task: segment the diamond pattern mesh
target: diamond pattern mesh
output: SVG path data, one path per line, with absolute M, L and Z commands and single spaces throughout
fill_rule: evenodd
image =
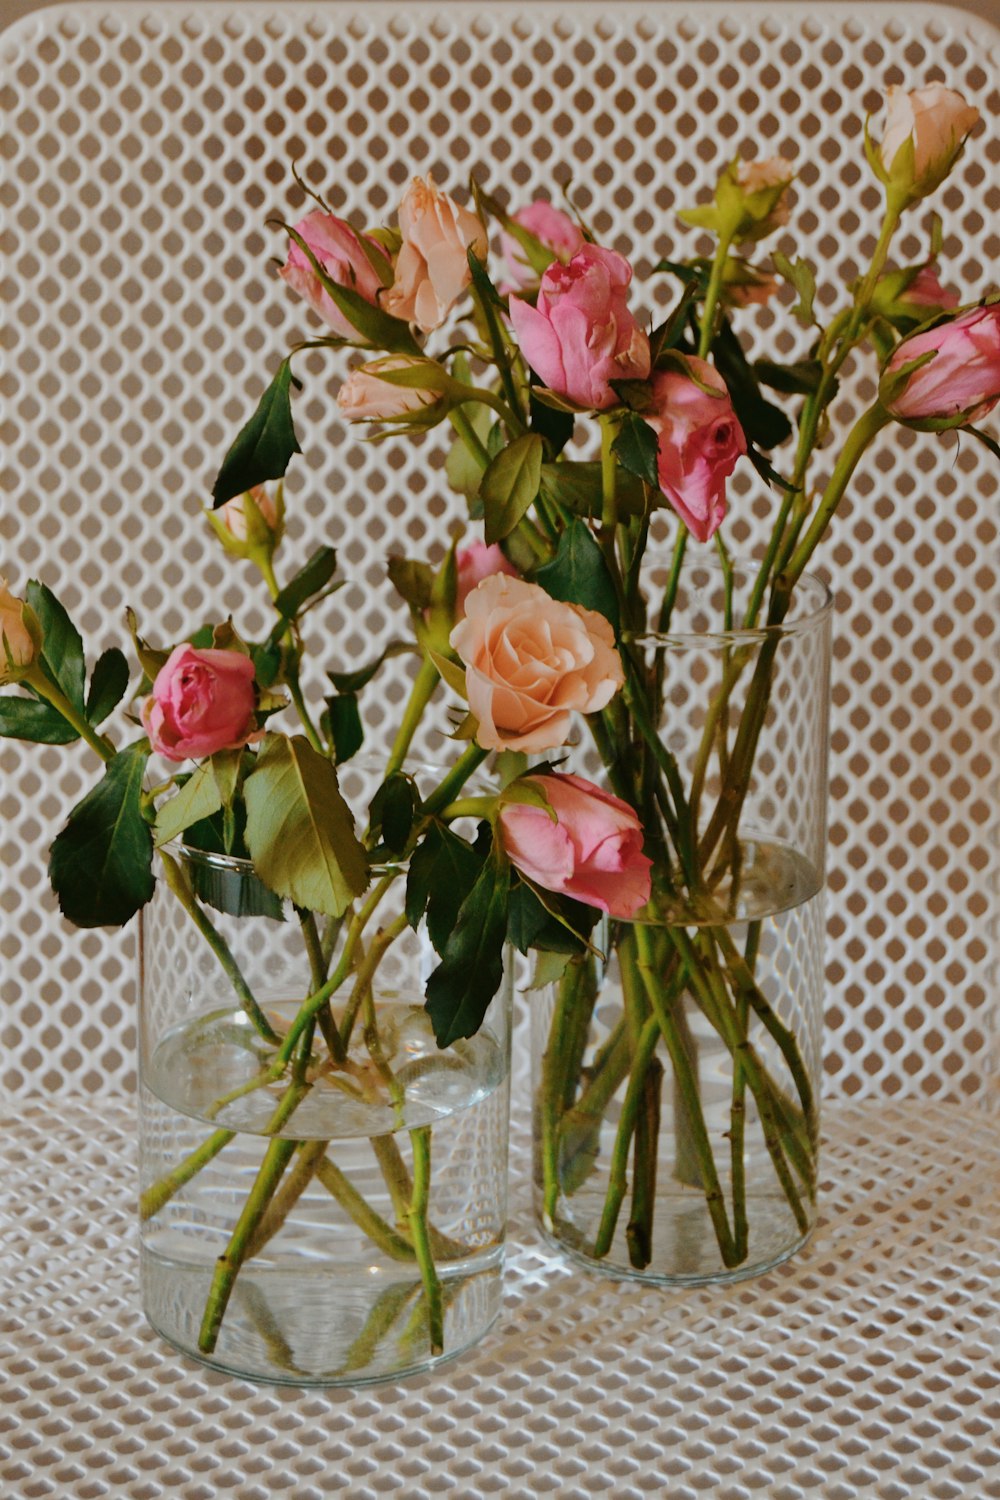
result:
M 3 173 L 3 564 L 16 588 L 37 573 L 63 596 L 94 647 L 124 642 L 123 607 L 132 602 L 149 637 L 172 640 L 195 622 L 232 613 L 247 634 L 264 624 L 241 566 L 226 561 L 199 513 L 223 450 L 288 342 L 311 325 L 268 266 L 282 239 L 265 221 L 301 208 L 288 160 L 358 223 L 385 219 L 415 169 L 459 190 L 468 171 L 520 202 L 573 176 L 573 194 L 599 236 L 634 257 L 641 279 L 659 257 L 699 247 L 674 217 L 740 148 L 799 153 L 797 226 L 819 267 L 850 277 L 870 250 L 876 195 L 860 160 L 861 122 L 885 83 L 947 78 L 995 120 L 998 96 L 987 28 L 971 43 L 958 22 L 921 7 L 775 12 L 641 5 L 406 6 L 72 6 L 30 17 L 0 36 Z M 831 824 L 828 1075 L 836 1092 L 972 1096 L 988 1069 L 989 921 L 996 824 L 996 479 L 975 443 L 917 441 L 899 430 L 886 434 L 825 554 L 838 598 Z M 130 1088 L 132 937 L 67 932 L 48 895 L 43 863 L 50 836 L 92 775 L 78 751 L 2 746 L 3 1074 L 9 1094 Z M 321 624 L 333 662 L 358 664 L 398 628 L 399 614 L 383 575 L 386 548 L 434 549 L 459 511 L 442 479 L 443 439 L 365 446 L 343 429 L 333 399 L 341 361 L 303 357 L 299 426 L 305 452 L 291 480 L 287 567 L 323 539 L 336 543 L 353 584 L 331 600 Z M 944 278 L 967 296 L 997 263 L 1000 142 L 993 127 L 976 137 L 945 196 Z M 748 470 L 732 485 L 737 545 L 752 549 L 775 504 Z M 383 740 L 406 683 L 396 662 L 368 702 L 371 744 Z M 838 433 L 872 390 L 867 369 L 847 378 L 835 412 Z M 914 258 L 926 242 L 916 213 L 900 248 Z M 744 315 L 755 340 L 771 336 L 772 311 Z M 650 312 L 667 287 L 654 277 L 642 289 Z M 805 334 L 781 333 L 782 352 L 802 352 Z

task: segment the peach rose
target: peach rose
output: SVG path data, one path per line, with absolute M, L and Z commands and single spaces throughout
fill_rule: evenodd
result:
M 572 712 L 593 713 L 604 707 L 623 683 L 623 671 L 610 623 L 602 614 L 552 599 L 540 586 L 499 573 L 486 578 L 467 596 L 464 619 L 451 631 L 450 643 L 465 664 L 469 708 L 478 721 L 477 741 L 482 748 L 537 752 L 563 746 L 569 733 Z
M 962 148 L 965 139 L 980 118 L 978 110 L 968 104 L 960 94 L 939 84 L 909 91 L 894 85 L 888 88 L 886 98 L 886 123 L 879 151 L 883 171 L 893 185 L 904 190 L 912 201 L 931 193 L 946 177 Z M 913 142 L 913 165 L 905 164 L 899 154 L 906 141 Z
M 4 577 L 0 574 L 0 685 L 15 680 L 22 674 L 22 670 L 30 665 L 35 655 L 35 645 L 25 623 L 24 616 L 25 605 L 23 600 L 12 594 Z
M 272 534 L 278 530 L 279 520 L 274 502 L 263 485 L 257 485 L 244 495 L 236 496 L 221 507 L 221 515 L 228 530 L 237 542 L 247 542 L 251 528 L 257 530 L 260 523 Z M 249 498 L 250 506 L 245 505 Z
M 760 239 L 788 223 L 790 217 L 789 188 L 795 174 L 794 165 L 782 156 L 769 158 L 740 161 L 735 168 L 735 180 L 747 198 L 754 200 L 745 205 L 749 221 L 744 227 L 743 238 Z
M 399 227 L 403 241 L 396 260 L 394 281 L 380 303 L 388 313 L 417 325 L 425 334 L 439 327 L 472 277 L 467 259 L 470 248 L 481 261 L 486 258 L 488 242 L 485 229 L 478 216 L 458 206 L 448 195 L 438 190 L 431 181 L 415 178 L 407 189 L 399 209 Z
M 383 371 L 398 370 L 422 363 L 403 356 L 395 355 L 369 362 L 351 371 L 341 386 L 336 399 L 343 414 L 350 421 L 383 421 L 395 419 L 434 403 L 439 398 L 435 392 L 419 387 L 399 385 L 380 378 Z

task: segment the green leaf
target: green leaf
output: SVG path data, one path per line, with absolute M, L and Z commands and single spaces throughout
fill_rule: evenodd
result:
M 795 288 L 800 300 L 791 308 L 791 312 L 805 327 L 814 324 L 814 301 L 816 293 L 816 281 L 814 271 L 806 261 L 799 259 L 793 262 L 780 252 L 772 252 L 772 260 L 777 272 Z
M 363 742 L 363 731 L 357 697 L 352 692 L 326 698 L 326 726 L 334 746 L 335 759 L 338 765 L 343 764 L 357 752 Z
M 311 556 L 304 566 L 279 593 L 274 600 L 274 609 L 286 620 L 293 620 L 306 601 L 323 590 L 336 572 L 336 550 L 328 546 L 321 546 Z
M 445 471 L 451 488 L 468 498 L 477 497 L 483 470 L 481 462 L 470 451 L 464 439 L 459 436 L 451 446 L 445 464 Z M 494 420 L 492 411 L 483 404 L 465 404 L 465 414 L 475 434 L 485 446 L 488 434 Z
M 658 465 L 658 441 L 656 432 L 636 411 L 629 411 L 624 415 L 617 435 L 612 446 L 612 450 L 624 468 L 655 488 L 659 488 Z
M 482 856 L 468 843 L 442 824 L 434 821 L 411 857 L 407 876 L 405 906 L 407 920 L 415 930 L 425 912 L 428 934 L 436 951 L 442 954 L 456 922 L 462 902 L 475 883 L 483 864 Z
M 123 926 L 151 897 L 154 885 L 152 871 L 153 835 L 141 809 L 142 778 L 150 747 L 141 742 L 119 753 L 107 766 L 102 780 L 73 808 L 66 825 L 52 845 L 48 874 L 64 915 L 78 927 Z
M 445 1047 L 464 1037 L 470 1037 L 478 1031 L 491 1001 L 503 979 L 503 946 L 506 935 L 510 866 L 496 843 L 459 910 L 456 921 L 444 947 L 441 962 L 431 975 L 426 988 L 426 1006 L 439 1047 Z
M 279 675 L 282 667 L 282 649 L 276 642 L 269 641 L 264 643 L 251 645 L 250 655 L 255 667 L 255 676 L 258 686 L 262 691 L 270 688 Z
M 432 661 L 443 681 L 457 693 L 463 699 L 467 697 L 466 670 L 464 665 L 437 651 L 431 650 L 429 654 Z
M 543 439 L 539 434 L 530 432 L 522 435 L 500 451 L 483 474 L 479 491 L 484 506 L 485 539 L 488 545 L 500 541 L 514 529 L 537 496 L 544 453 Z
M 197 767 L 178 792 L 158 808 L 155 823 L 155 847 L 161 847 L 177 837 L 192 824 L 211 817 L 223 807 L 223 797 L 214 774 L 211 762 L 207 761 Z
M 553 459 L 560 454 L 572 438 L 575 428 L 575 415 L 571 412 L 559 410 L 550 405 L 535 399 L 534 387 L 530 387 L 529 394 L 530 428 L 545 439 L 548 456 Z
M 291 412 L 290 386 L 300 384 L 292 375 L 290 359 L 286 358 L 262 396 L 255 412 L 237 436 L 225 457 L 213 490 L 213 505 L 216 509 L 229 500 L 266 481 L 283 478 L 293 454 L 302 452 L 295 435 Z
M 428 563 L 399 556 L 390 556 L 386 565 L 389 578 L 398 593 L 411 608 L 417 611 L 422 611 L 430 607 L 434 576 L 434 572 Z
M 340 792 L 336 772 L 328 760 L 312 748 L 303 736 L 266 735 L 255 769 L 247 778 L 243 788 L 247 812 L 246 839 L 257 874 L 272 890 L 305 909 L 339 917 L 369 883 L 366 855 L 354 832 L 352 815 Z
M 0 737 L 19 739 L 39 743 L 58 745 L 73 743 L 80 737 L 75 728 L 51 705 L 28 697 L 0 695 Z
M 135 612 L 130 606 L 126 608 L 126 621 L 140 665 L 150 685 L 154 682 L 157 675 L 169 656 L 168 651 L 150 646 L 138 633 Z
M 724 319 L 713 344 L 713 353 L 716 366 L 726 383 L 735 413 L 749 442 L 766 449 L 778 446 L 790 436 L 792 429 L 791 422 L 782 410 L 762 396 L 757 378 L 729 321 Z
M 352 694 L 361 690 L 375 676 L 379 669 L 387 659 L 405 654 L 420 654 L 418 649 L 412 642 L 394 641 L 389 643 L 380 655 L 369 665 L 351 672 L 335 672 L 330 670 L 327 674 L 339 693 Z
M 371 801 L 369 810 L 371 831 L 391 853 L 397 854 L 403 851 L 409 838 L 416 813 L 420 805 L 420 796 L 411 777 L 402 772 L 393 772 L 377 790 Z
M 536 990 L 546 988 L 550 985 L 558 983 L 562 978 L 571 959 L 571 953 L 540 949 L 536 953 L 535 963 L 529 990 Z
M 128 663 L 122 652 L 116 648 L 110 648 L 99 657 L 92 674 L 86 705 L 86 716 L 91 725 L 97 726 L 117 707 L 128 689 L 129 675 Z
M 994 457 L 1000 459 L 1000 445 L 988 434 L 977 428 L 970 425 L 963 429 L 968 432 L 987 448 Z
M 583 516 L 599 516 L 602 508 L 602 488 L 601 465 L 595 461 L 563 461 L 556 463 L 545 463 L 542 467 L 542 489 L 547 496 Z M 641 479 L 625 470 L 617 475 L 616 498 L 619 514 L 623 516 L 642 516 L 646 507 L 645 493 Z
M 618 599 L 604 556 L 585 523 L 577 518 L 561 533 L 555 558 L 536 571 L 535 580 L 555 599 L 579 605 L 603 614 L 611 623 L 617 636 L 620 626 Z
M 84 713 L 85 659 L 82 639 L 64 607 L 47 587 L 35 580 L 28 583 L 25 595 L 26 602 L 37 616 L 42 628 L 43 639 L 41 662 L 47 674 L 79 712 Z
M 787 364 L 782 364 L 759 358 L 752 366 L 758 380 L 763 384 L 782 393 L 809 395 L 817 390 L 823 374 L 823 366 L 820 361 L 809 359 Z
M 589 909 L 576 902 L 547 893 L 545 903 L 530 884 L 520 879 L 510 892 L 508 938 L 518 950 L 526 955 L 532 948 L 566 954 L 576 953 L 587 949 L 587 935 L 593 927 L 599 914 L 593 908 Z
M 232 805 L 238 791 L 244 755 L 243 748 L 219 751 L 213 754 L 210 762 L 212 771 L 222 804 L 227 808 Z M 252 764 L 252 757 L 246 757 Z

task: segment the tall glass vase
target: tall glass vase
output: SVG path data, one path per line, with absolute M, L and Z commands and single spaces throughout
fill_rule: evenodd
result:
M 291 1066 L 276 1066 L 279 1049 L 322 973 L 335 972 L 344 932 L 276 899 L 243 860 L 175 846 L 166 852 L 172 871 L 142 915 L 140 1039 L 141 1113 L 141 1250 L 144 1309 L 152 1326 L 177 1347 L 204 1362 L 251 1379 L 298 1385 L 358 1384 L 423 1370 L 475 1343 L 499 1313 L 506 1213 L 510 993 L 502 989 L 477 1036 L 439 1051 L 423 1006 L 424 982 L 436 960 L 422 930 L 410 931 L 401 915 L 405 872 L 398 872 L 366 937 L 367 958 L 321 1010 Z M 262 1037 L 241 1003 L 240 986 L 248 990 L 276 1040 Z
M 823 979 L 823 920 L 831 601 L 822 583 L 803 579 L 793 608 L 780 624 L 749 630 L 726 628 L 747 609 L 753 576 L 736 572 L 731 589 L 717 567 L 699 566 L 685 573 L 666 634 L 634 634 L 624 642 L 646 706 L 601 733 L 609 785 L 640 810 L 653 863 L 651 900 L 633 921 L 607 920 L 594 931 L 591 951 L 573 957 L 554 980 L 550 954 L 532 1003 L 535 1118 L 535 1187 L 538 1216 L 549 1240 L 594 1270 L 664 1282 L 693 1283 L 746 1277 L 779 1263 L 804 1242 L 815 1216 Z M 635 729 L 639 712 L 655 716 L 656 751 Z

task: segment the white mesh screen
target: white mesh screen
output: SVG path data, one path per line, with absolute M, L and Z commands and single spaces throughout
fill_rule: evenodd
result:
M 243 567 L 224 558 L 199 512 L 223 452 L 290 340 L 313 325 L 268 263 L 283 241 L 264 221 L 297 214 L 303 201 L 287 167 L 292 157 L 337 210 L 362 223 L 387 219 L 414 170 L 460 192 L 469 171 L 520 203 L 566 179 L 598 235 L 634 258 L 640 280 L 660 256 L 692 253 L 700 242 L 674 218 L 742 147 L 798 154 L 798 243 L 823 271 L 852 276 L 870 253 L 878 198 L 861 156 L 862 121 L 886 84 L 945 79 L 977 104 L 987 119 L 945 193 L 944 278 L 965 297 L 982 287 L 999 255 L 996 34 L 936 7 L 775 8 L 766 19 L 750 6 L 596 5 L 174 5 L 65 6 L 34 15 L 0 36 L 3 179 L 3 566 L 16 589 L 37 574 L 62 596 L 94 648 L 125 641 L 123 607 L 133 604 L 149 637 L 165 641 L 230 611 L 248 635 L 264 626 Z M 996 711 L 996 476 L 972 440 L 937 442 L 885 434 L 824 554 L 837 591 L 827 1067 L 835 1091 L 979 1094 L 988 1070 Z M 126 1090 L 131 1081 L 132 938 L 70 931 L 54 911 L 44 871 L 47 843 L 94 774 L 82 751 L 1 744 L 3 1067 L 8 1092 Z M 427 551 L 461 510 L 440 476 L 444 439 L 365 446 L 343 428 L 332 399 L 344 358 L 307 356 L 297 366 L 307 385 L 296 410 L 304 456 L 292 466 L 285 567 L 331 539 L 355 582 L 329 602 L 322 622 L 335 665 L 365 661 L 402 621 L 382 571 L 388 545 Z M 733 535 L 744 550 L 759 538 L 775 502 L 748 470 L 732 485 Z M 395 663 L 368 699 L 370 744 L 381 741 L 404 690 L 404 666 Z M 839 432 L 871 390 L 869 370 L 848 377 L 835 409 Z M 926 215 L 915 212 L 899 247 L 903 259 L 923 253 Z M 773 313 L 743 316 L 773 351 Z M 805 350 L 805 334 L 782 332 L 780 351 Z

